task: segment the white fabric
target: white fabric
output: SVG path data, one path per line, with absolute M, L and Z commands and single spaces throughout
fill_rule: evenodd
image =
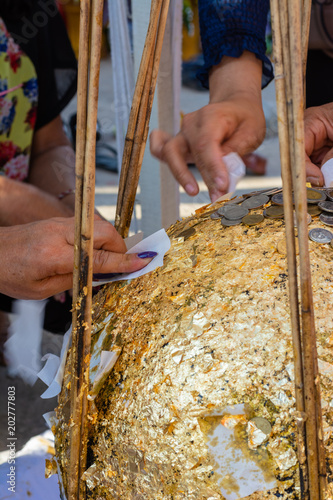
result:
M 16 315 L 9 328 L 9 338 L 4 346 L 6 359 L 8 360 L 8 372 L 10 376 L 19 376 L 26 382 L 32 385 L 37 381 L 37 373 L 41 367 L 41 346 L 44 317 L 44 312 L 47 301 L 33 301 L 18 300 L 14 302 L 13 311 Z
M 324 186 L 327 187 L 332 188 L 333 186 L 333 158 L 330 158 L 321 168 L 321 169 L 324 179 Z
M 131 106 L 135 83 L 134 76 L 134 68 L 131 50 L 126 7 L 126 2 L 123 0 L 108 0 L 110 24 L 111 60 L 112 62 L 115 112 L 116 120 L 116 136 L 118 159 L 118 172 L 121 172 L 121 166 L 125 139 Z

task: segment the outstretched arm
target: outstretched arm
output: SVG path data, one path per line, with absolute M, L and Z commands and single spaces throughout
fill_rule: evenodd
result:
M 168 163 L 174 175 L 189 195 L 197 195 L 199 188 L 193 176 L 187 167 L 187 163 L 195 162 L 201 173 L 213 201 L 228 191 L 228 175 L 221 156 L 233 151 L 243 154 L 253 151 L 261 142 L 265 134 L 265 123 L 261 100 L 261 86 L 265 86 L 273 77 L 272 66 L 265 55 L 265 31 L 269 4 L 269 0 L 241 0 L 234 2 L 227 0 L 199 0 L 200 28 L 205 64 L 200 76 L 204 84 L 209 84 L 210 94 L 210 103 L 201 109 L 185 116 L 179 134 L 173 137 L 161 131 L 153 131 L 150 140 L 152 154 Z
M 199 190 L 197 182 L 188 167 L 187 163 L 195 163 L 199 170 L 208 188 L 212 202 L 228 191 L 229 178 L 222 157 L 230 152 L 234 151 L 242 155 L 250 152 L 260 145 L 265 135 L 265 120 L 262 107 L 261 94 L 262 62 L 249 52 L 244 52 L 239 58 L 223 57 L 221 63 L 211 68 L 209 77 L 210 89 L 210 103 L 197 111 L 185 115 L 182 124 L 180 132 L 174 137 L 159 130 L 152 131 L 150 139 L 150 146 L 152 154 L 168 164 L 176 178 L 189 195 L 196 195 Z

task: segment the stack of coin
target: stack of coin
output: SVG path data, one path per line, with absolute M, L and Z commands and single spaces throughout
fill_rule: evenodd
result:
M 284 219 L 283 194 L 281 188 L 275 188 L 261 191 L 254 191 L 250 193 L 239 196 L 227 201 L 214 212 L 210 214 L 211 219 L 220 219 L 223 226 L 233 226 L 241 224 L 252 226 L 259 224 L 264 218 L 279 219 Z M 307 199 L 308 205 L 307 210 L 308 212 L 307 221 L 309 225 L 312 221 L 312 217 L 319 216 L 320 221 L 325 224 L 333 227 L 333 189 L 327 190 L 323 190 L 307 188 Z M 316 230 L 313 234 L 311 229 L 309 236 L 313 241 L 321 243 L 320 236 L 316 236 Z M 263 213 L 248 214 L 250 210 L 263 208 L 264 207 Z M 294 213 L 294 225 L 297 227 L 295 211 Z M 267 206 L 270 201 L 271 205 Z M 191 236 L 186 234 L 185 237 Z
M 232 226 L 236 225 L 241 224 L 242 218 L 246 216 L 249 212 L 249 210 L 241 205 L 231 204 L 233 205 L 225 205 L 219 209 L 218 208 L 218 213 L 222 215 L 221 222 L 222 226 Z
M 325 224 L 331 226 L 333 226 L 333 201 L 322 201 L 318 203 L 318 205 L 322 211 L 322 212 L 319 217 L 320 220 Z
M 333 201 L 333 189 L 328 189 L 327 191 L 326 189 L 326 194 L 327 198 L 331 201 Z

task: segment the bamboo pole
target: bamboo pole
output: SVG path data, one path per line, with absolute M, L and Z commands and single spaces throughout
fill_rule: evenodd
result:
M 312 293 L 310 263 L 308 245 L 307 204 L 305 170 L 304 135 L 304 86 L 303 81 L 310 14 L 309 0 L 298 2 L 294 0 L 271 0 L 273 39 L 273 43 L 277 75 L 276 86 L 282 174 L 286 227 L 287 250 L 291 314 L 295 368 L 295 383 L 298 435 L 298 453 L 300 466 L 302 497 L 311 500 L 323 500 L 325 493 L 325 460 L 322 434 L 320 396 Z M 297 274 L 292 211 L 292 190 L 294 190 L 300 252 L 300 285 L 301 313 L 299 318 L 298 299 Z M 304 409 L 305 413 L 305 435 L 304 432 Z
M 301 311 L 303 358 L 305 407 L 306 413 L 306 428 L 307 454 L 309 477 L 309 487 L 310 499 L 324 499 L 324 494 L 320 479 L 320 453 L 319 448 L 321 444 L 318 438 L 320 432 L 318 420 L 320 397 L 317 393 L 319 388 L 315 381 L 318 370 L 316 366 L 316 338 L 312 292 L 310 260 L 308 242 L 307 204 L 304 142 L 304 108 L 303 85 L 302 49 L 301 40 L 301 12 L 297 3 L 289 0 L 289 21 L 290 49 L 293 56 L 292 72 L 291 70 L 294 128 L 295 137 L 294 146 L 295 150 L 294 163 L 294 180 L 295 204 L 297 220 L 300 254 L 300 275 Z
M 121 171 L 119 183 L 115 223 L 115 228 L 119 231 L 120 218 L 122 211 L 122 207 L 126 182 L 133 146 L 135 131 L 142 98 L 144 91 L 147 73 L 148 69 L 154 49 L 159 20 L 159 17 L 163 0 L 152 0 L 148 29 L 138 74 L 130 113 L 128 126 L 125 140 Z
M 128 235 L 135 199 L 144 151 L 148 135 L 149 123 L 156 84 L 168 11 L 170 0 L 157 1 L 159 7 L 158 14 L 158 23 L 154 38 L 149 33 L 149 26 L 144 51 L 149 51 L 149 58 L 145 58 L 144 63 L 142 58 L 139 71 L 138 81 L 142 82 L 144 78 L 144 85 L 141 95 L 137 113 L 131 112 L 126 141 L 122 167 L 116 213 L 115 226 L 119 233 L 124 237 Z M 151 17 L 153 10 L 153 5 L 151 11 Z M 130 146 L 131 144 L 131 150 L 129 154 Z M 154 24 L 150 21 L 150 25 Z
M 80 123 L 82 129 L 79 133 L 84 145 L 84 158 L 83 171 L 76 174 L 82 177 L 82 191 L 76 211 L 78 220 L 80 220 L 79 238 L 76 242 L 76 246 L 80 248 L 80 262 L 78 280 L 75 287 L 78 291 L 77 300 L 74 307 L 76 324 L 73 342 L 71 400 L 71 421 L 73 425 L 70 426 L 70 466 L 68 488 L 68 497 L 72 500 L 86 499 L 85 486 L 81 478 L 86 466 L 88 430 L 87 416 L 88 402 L 91 331 L 92 283 L 93 243 L 94 209 L 95 174 L 97 110 L 100 62 L 102 35 L 103 0 L 92 0 L 91 18 L 90 69 L 89 80 L 88 103 L 86 114 L 86 123 Z M 86 97 L 82 96 L 82 106 L 86 106 Z M 87 43 L 90 37 L 86 37 L 86 46 L 84 50 L 88 51 Z M 84 65 L 84 73 L 80 77 L 85 78 L 86 69 Z M 83 143 L 80 147 L 81 155 L 83 152 Z M 88 34 L 84 27 L 82 33 Z M 78 213 L 81 207 L 81 218 Z M 81 116 L 84 117 L 84 109 Z
M 91 0 L 80 0 L 80 23 L 78 69 L 77 115 L 76 144 L 76 156 L 75 173 L 76 177 L 75 206 L 75 233 L 74 256 L 73 287 L 72 339 L 71 356 L 71 379 L 70 396 L 71 406 L 70 410 L 72 421 L 74 421 L 73 416 L 76 413 L 75 406 L 80 390 L 80 386 L 79 361 L 82 355 L 82 347 L 80 344 L 80 337 L 78 323 L 80 280 L 81 236 L 82 204 L 83 200 L 83 175 L 85 163 L 85 145 L 86 139 L 87 105 L 88 79 L 89 57 L 88 48 L 90 28 L 91 4 Z M 76 486 L 78 482 L 79 472 L 79 458 L 80 452 L 78 445 L 80 438 L 80 426 L 75 425 L 70 428 L 70 455 L 68 491 L 69 498 L 76 498 Z
M 90 22 L 91 0 L 80 0 L 80 22 L 79 45 L 78 70 L 77 105 L 76 153 L 75 168 L 76 183 L 75 188 L 75 235 L 74 258 L 73 289 L 73 347 L 75 346 L 74 337 L 76 330 L 76 325 L 77 319 L 76 308 L 79 292 L 80 262 L 80 243 L 83 191 L 83 180 L 85 149 L 87 113 L 88 74 L 89 58 L 88 49 L 87 51 L 90 29 Z
M 286 95 L 286 73 L 288 69 L 283 57 L 282 36 L 280 17 L 280 12 L 285 19 L 287 8 L 286 1 L 271 0 L 271 7 L 272 29 L 275 69 L 275 79 L 278 120 L 278 127 L 280 142 L 281 173 L 283 182 L 284 213 L 287 247 L 287 255 L 289 286 L 289 294 L 294 363 L 295 371 L 295 386 L 296 408 L 298 414 L 297 423 L 297 448 L 300 467 L 300 480 L 302 497 L 307 496 L 308 475 L 305 452 L 304 404 L 303 383 L 303 369 L 302 356 L 301 333 L 299 315 L 297 272 L 294 223 L 293 216 L 292 181 L 289 139 L 289 125 Z

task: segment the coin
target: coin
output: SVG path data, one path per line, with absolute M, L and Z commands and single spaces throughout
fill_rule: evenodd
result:
M 293 213 L 294 219 L 294 227 L 297 227 L 297 218 L 295 210 Z M 307 214 L 307 222 L 308 226 L 312 221 L 312 218 L 310 214 Z
M 232 199 L 226 202 L 225 205 L 238 204 L 245 200 L 244 196 L 239 196 L 237 197 Z
M 314 204 L 310 205 L 308 205 L 307 210 L 307 211 L 311 216 L 315 216 L 320 214 L 321 213 L 321 209 L 318 205 Z
M 228 205 L 230 206 L 226 206 L 222 207 L 224 208 L 223 214 L 227 219 L 232 220 L 237 220 L 242 218 L 249 213 L 248 209 L 242 206 L 236 205 Z
M 283 236 L 277 243 L 277 249 L 279 253 L 283 255 L 287 255 L 286 239 Z M 298 240 L 299 239 L 295 238 L 295 243 L 296 255 L 300 254 L 299 253 L 299 247 Z
M 269 196 L 272 195 L 282 192 L 282 188 L 274 188 L 272 189 L 271 189 L 267 191 L 267 190 L 262 192 L 262 194 L 265 194 Z
M 259 194 L 261 195 L 256 195 L 251 197 L 247 199 L 242 203 L 242 207 L 244 207 L 248 209 L 252 209 L 261 207 L 266 204 L 269 200 L 269 197 L 265 195 Z
M 283 193 L 276 193 L 278 194 L 274 194 L 271 199 L 271 202 L 277 205 L 283 205 Z
M 220 219 L 222 217 L 218 212 L 218 211 L 214 212 L 210 215 L 211 220 L 212 219 Z
M 333 213 L 333 202 L 331 201 L 322 201 L 318 203 L 318 206 L 324 211 L 328 212 Z
M 333 238 L 333 234 L 329 231 L 325 229 L 319 228 L 315 228 L 309 231 L 309 237 L 312 241 L 325 244 L 331 242 Z
M 255 417 L 250 420 L 250 421 L 254 423 L 258 429 L 262 431 L 264 434 L 268 435 L 271 433 L 272 429 L 272 427 L 269 421 L 266 419 L 262 417 Z
M 320 214 L 319 219 L 326 225 L 333 226 L 333 215 L 325 214 L 321 213 L 323 214 Z
M 233 226 L 238 225 L 242 223 L 242 219 L 233 220 L 227 219 L 224 217 L 222 217 L 221 220 L 221 224 L 224 226 Z
M 326 189 L 326 194 L 328 199 L 331 201 L 333 201 L 333 189 L 328 189 L 327 191 Z
M 188 238 L 196 233 L 196 230 L 192 227 L 189 228 L 183 231 L 177 235 L 177 238 L 183 237 L 186 241 Z
M 225 205 L 221 206 L 221 207 L 217 209 L 216 213 L 220 215 L 221 217 L 225 215 Z
M 263 215 L 259 214 L 250 214 L 242 218 L 242 223 L 248 226 L 254 226 L 262 222 L 264 219 Z
M 272 218 L 283 218 L 284 214 L 284 210 L 283 206 L 275 205 L 271 205 L 271 206 L 267 208 L 264 212 L 265 217 Z
M 307 199 L 308 203 L 317 203 L 321 201 L 325 201 L 326 199 L 326 194 L 322 191 L 317 190 L 310 188 L 308 188 L 307 191 Z

